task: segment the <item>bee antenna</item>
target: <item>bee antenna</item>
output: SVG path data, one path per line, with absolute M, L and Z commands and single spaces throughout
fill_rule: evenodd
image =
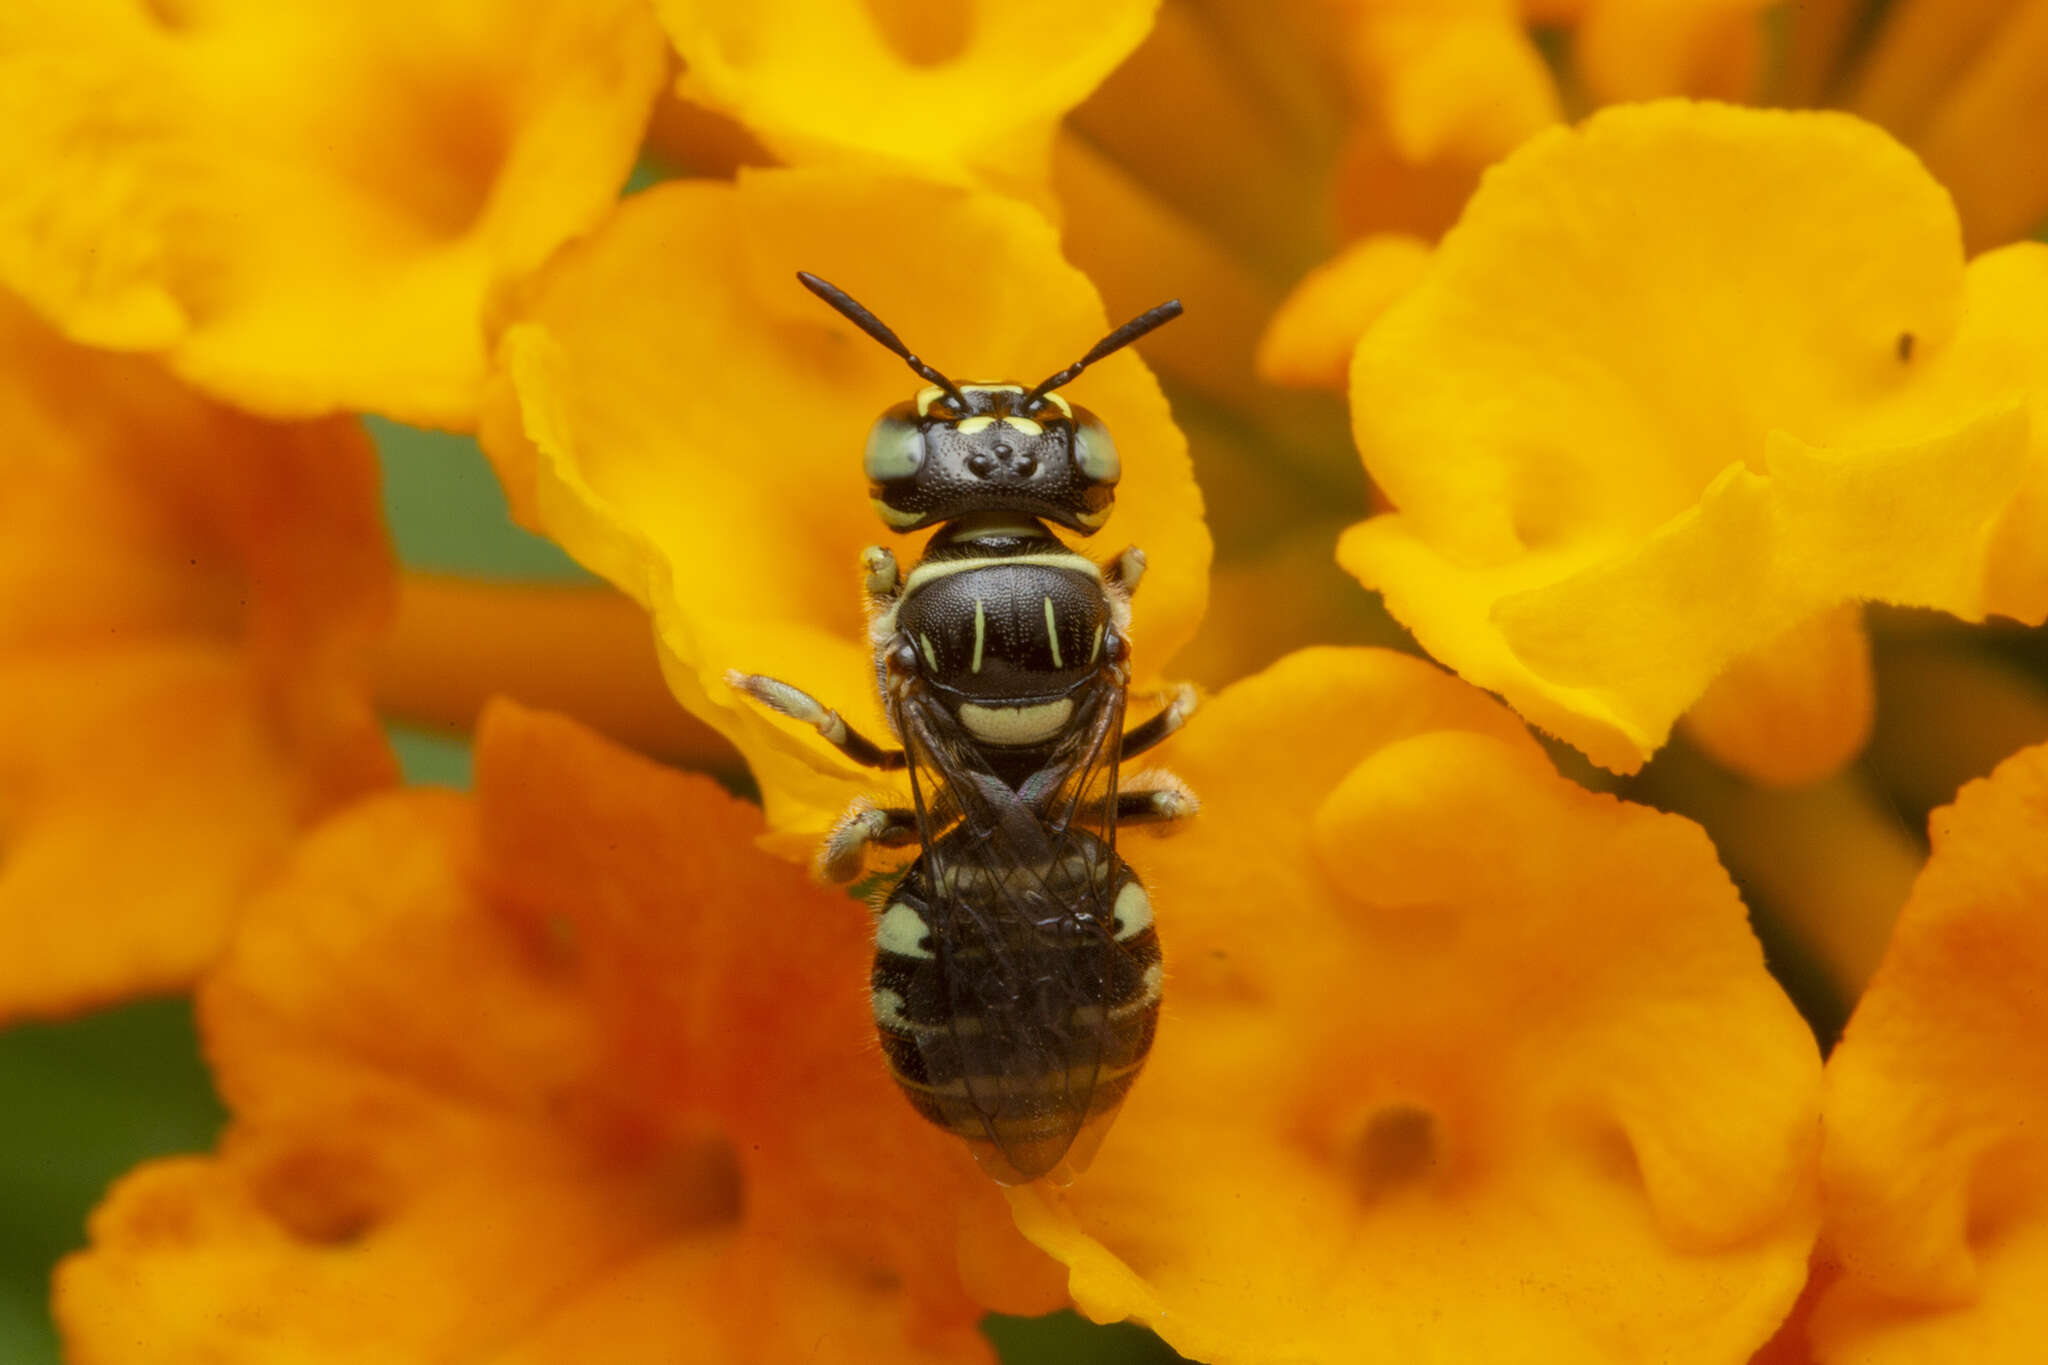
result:
M 1047 378 L 1030 391 L 1027 397 L 1035 398 L 1069 383 L 1090 365 L 1121 349 L 1182 314 L 1183 306 L 1177 298 L 1156 306 L 1137 316 L 1108 334 L 1075 363 Z
M 798 271 L 795 276 L 803 286 L 844 316 L 877 342 L 904 360 L 920 377 L 944 390 L 962 405 L 966 402 L 955 383 L 910 351 L 897 334 L 868 309 L 836 286 L 806 271 Z

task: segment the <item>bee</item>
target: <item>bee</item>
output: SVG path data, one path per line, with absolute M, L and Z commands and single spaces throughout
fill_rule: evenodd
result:
M 1151 1048 L 1161 999 L 1162 958 L 1148 893 L 1115 848 L 1118 824 L 1172 822 L 1195 812 L 1195 798 L 1168 774 L 1125 788 L 1118 768 L 1174 733 L 1196 706 L 1193 688 L 1175 688 L 1159 712 L 1126 732 L 1130 602 L 1146 563 L 1136 546 L 1102 565 L 1062 543 L 1050 526 L 1087 537 L 1108 520 L 1121 471 L 1118 450 L 1101 420 L 1056 392 L 1093 364 L 1181 314 L 1178 300 L 1158 305 L 1109 333 L 1076 362 L 1038 383 L 956 383 L 918 357 L 876 316 L 834 285 L 799 271 L 801 284 L 906 363 L 927 385 L 911 400 L 884 411 L 868 437 L 863 461 L 876 513 L 899 534 L 938 527 L 907 575 L 886 547 L 862 554 L 877 685 L 899 748 L 888 748 L 852 730 L 837 712 L 785 682 L 735 672 L 728 680 L 759 703 L 810 726 L 849 759 L 876 770 L 908 770 L 910 808 L 857 801 L 829 834 L 818 861 L 828 879 L 853 881 L 872 848 L 918 847 L 917 857 L 878 901 L 871 993 L 874 1021 L 893 1077 L 920 1115 L 965 1140 L 984 1170 L 1001 1182 L 1066 1181 L 1088 1163 Z

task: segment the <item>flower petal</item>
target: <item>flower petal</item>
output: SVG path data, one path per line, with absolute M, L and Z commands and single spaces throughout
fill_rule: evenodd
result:
M 1935 850 L 1897 923 L 1890 949 L 1829 1062 L 1824 1109 L 1825 1244 L 1843 1271 L 1815 1311 L 1814 1338 L 1822 1361 L 2026 1360 L 2039 1352 L 2039 1306 L 2048 1287 L 2048 1227 L 2039 1197 L 2048 1168 L 2048 1095 L 2040 1060 L 2048 1051 L 2048 1016 L 2039 987 L 2048 965 L 2048 746 L 2015 755 L 1929 820 Z
M 1145 37 L 1158 0 L 1065 1 L 1021 7 L 989 0 L 963 5 L 815 0 L 796 11 L 695 0 L 658 0 L 656 8 L 686 67 L 677 86 L 684 97 L 735 117 L 787 163 L 858 162 L 961 184 L 988 183 L 1028 195 L 1042 195 L 1053 126 Z
M 161 352 L 189 382 L 256 411 L 297 416 L 353 407 L 446 427 L 471 425 L 485 362 L 482 314 L 492 293 L 600 216 L 629 171 L 662 68 L 663 48 L 652 18 L 627 0 L 500 7 L 463 0 L 276 7 L 253 0 L 197 7 L 31 0 L 0 20 L 0 174 L 18 190 L 0 216 L 0 278 L 78 339 L 117 349 Z
M 1816 781 L 1842 768 L 1864 748 L 1875 714 L 1869 643 L 1859 604 L 1845 604 L 1825 609 L 1737 659 L 1713 681 L 1687 713 L 1684 723 L 1694 742 L 1723 766 L 1768 785 L 1795 786 Z
M 1432 250 L 1427 242 L 1408 234 L 1385 233 L 1360 238 L 1302 280 L 1274 316 L 1260 344 L 1256 365 L 1261 377 L 1275 384 L 1343 390 L 1357 342 L 1374 320 L 1422 275 Z
M 483 437 L 520 513 L 654 612 L 671 687 L 687 707 L 733 740 L 752 764 L 774 826 L 819 829 L 877 779 L 849 767 L 812 735 L 743 703 L 723 679 L 731 668 L 775 676 L 813 693 L 871 736 L 884 736 L 859 594 L 859 552 L 885 536 L 869 505 L 858 454 L 873 418 L 916 388 L 903 365 L 798 287 L 790 273 L 810 269 L 848 289 L 948 372 L 966 377 L 1052 374 L 1108 329 L 1089 283 L 1060 260 L 1050 226 L 1011 199 L 861 174 L 793 171 L 743 174 L 738 184 L 692 183 L 659 187 L 631 199 L 601 233 L 558 259 L 507 336 Z M 1141 674 L 1155 672 L 1191 634 L 1204 603 L 1209 544 L 1183 441 L 1149 372 L 1127 351 L 1095 365 L 1069 392 L 1102 416 L 1126 454 L 1118 511 L 1100 542 L 1103 558 L 1134 542 L 1151 556 L 1134 627 Z
M 874 1056 L 864 984 L 871 944 L 859 909 L 752 847 L 760 817 L 710 784 L 623 754 L 564 722 L 497 707 L 479 737 L 478 798 L 414 791 L 362 804 L 321 830 L 262 901 L 201 1000 L 208 1050 L 235 1120 L 219 1153 L 148 1166 L 121 1184 L 94 1220 L 94 1246 L 61 1269 L 56 1309 L 78 1356 L 108 1360 L 146 1340 L 152 1356 L 242 1361 L 452 1358 L 674 1360 L 988 1360 L 955 1260 L 962 1228 L 978 1228 L 984 1258 L 1003 1208 L 966 1155 L 911 1114 Z M 1044 1263 L 1011 1234 L 998 1252 L 1012 1311 L 1048 1308 Z M 916 1200 L 886 1175 L 915 1169 Z
M 1184 1352 L 1205 1360 L 1739 1359 L 1766 1339 L 1802 1284 L 1813 1227 L 1813 1135 L 1820 1069 L 1811 1036 L 1766 972 L 1735 892 L 1697 826 L 1569 784 L 1500 708 L 1412 659 L 1373 651 L 1312 650 L 1222 692 L 1175 742 L 1169 759 L 1205 801 L 1200 820 L 1155 853 L 1129 840 L 1155 896 L 1172 972 L 1155 1056 L 1087 1177 L 1067 1192 L 1011 1191 L 1020 1228 L 1068 1265 L 1075 1302 L 1098 1319 L 1137 1315 Z
M 2048 9 L 2004 0 L 1912 0 L 1886 10 L 1844 106 L 1889 127 L 1924 157 L 1931 172 L 1956 196 L 1970 246 L 1977 250 L 2037 233 L 2048 213 L 2048 179 L 2039 174 L 2037 150 L 2048 131 L 2048 115 L 2037 95 L 2048 74 Z
M 1611 769 L 1633 771 L 1720 672 L 1821 611 L 1858 598 L 1936 607 L 1970 618 L 2028 608 L 2042 555 L 2029 541 L 1989 546 L 1986 528 L 2023 510 L 2048 446 L 2029 424 L 2048 384 L 2048 344 L 2016 330 L 2023 301 L 2048 298 L 2048 268 L 2025 258 L 1960 267 L 1953 215 L 1939 188 L 1881 132 L 1837 115 L 1778 114 L 1675 103 L 1618 109 L 1534 141 L 1491 176 L 1421 282 L 1365 338 L 1352 375 L 1353 427 L 1370 472 L 1399 510 L 1351 530 L 1339 555 L 1438 656 Z M 1984 282 L 2022 277 L 2022 303 L 1975 308 Z M 1847 223 L 1858 233 L 1858 271 L 1837 269 Z
M 146 361 L 90 352 L 61 340 L 13 301 L 0 296 L 0 424 L 9 433 L 0 506 L 0 818 L 8 851 L 0 903 L 0 1017 L 51 1012 L 186 983 L 220 948 L 243 899 L 309 819 L 394 774 L 368 699 L 367 651 L 389 608 L 392 580 L 370 445 L 355 423 L 270 424 L 201 401 Z
M 1603 104 L 1681 95 L 1752 101 L 1758 97 L 1764 52 L 1764 16 L 1769 0 L 1597 0 L 1588 7 L 1575 33 L 1572 51 L 1575 62 L 1595 97 Z

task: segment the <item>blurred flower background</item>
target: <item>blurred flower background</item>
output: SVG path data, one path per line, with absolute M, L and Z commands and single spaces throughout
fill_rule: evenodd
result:
M 0 526 L 0 829 L 0 1360 L 1059 1360 L 2031 1360 L 2048 1291 L 2048 918 L 2048 224 L 2048 4 L 1733 0 L 988 0 L 558 0 L 267 5 L 252 0 L 17 0 L 0 19 Z M 1049 374 L 1121 318 L 1176 295 L 1189 315 L 1074 386 L 1118 435 L 1127 476 L 1100 554 L 1139 543 L 1152 564 L 1135 609 L 1139 704 L 1185 677 L 1212 698 L 1161 756 L 1206 799 L 1194 829 L 1129 851 L 1155 893 L 1171 976 L 1158 1050 L 1098 1164 L 1071 1189 L 998 1192 L 890 1091 L 869 1036 L 863 913 L 797 871 L 821 827 L 871 782 L 721 686 L 733 666 L 793 679 L 878 733 L 859 607 L 859 547 L 881 539 L 858 468 L 864 430 L 913 380 L 791 282 L 798 267 L 840 282 L 956 377 Z

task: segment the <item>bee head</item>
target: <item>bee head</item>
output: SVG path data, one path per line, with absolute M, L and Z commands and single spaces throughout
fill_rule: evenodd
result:
M 819 278 L 799 271 L 800 282 L 901 358 L 928 383 L 915 399 L 885 411 L 870 433 L 863 462 L 876 511 L 895 530 L 907 532 L 979 512 L 1009 512 L 1048 520 L 1086 536 L 1107 521 L 1122 468 L 1114 442 L 1100 419 L 1053 392 L 1092 364 L 1181 313 L 1178 300 L 1157 306 L 1107 335 L 1080 360 L 1031 388 L 1019 383 L 955 383 L 908 351 L 897 336 L 855 300 Z

